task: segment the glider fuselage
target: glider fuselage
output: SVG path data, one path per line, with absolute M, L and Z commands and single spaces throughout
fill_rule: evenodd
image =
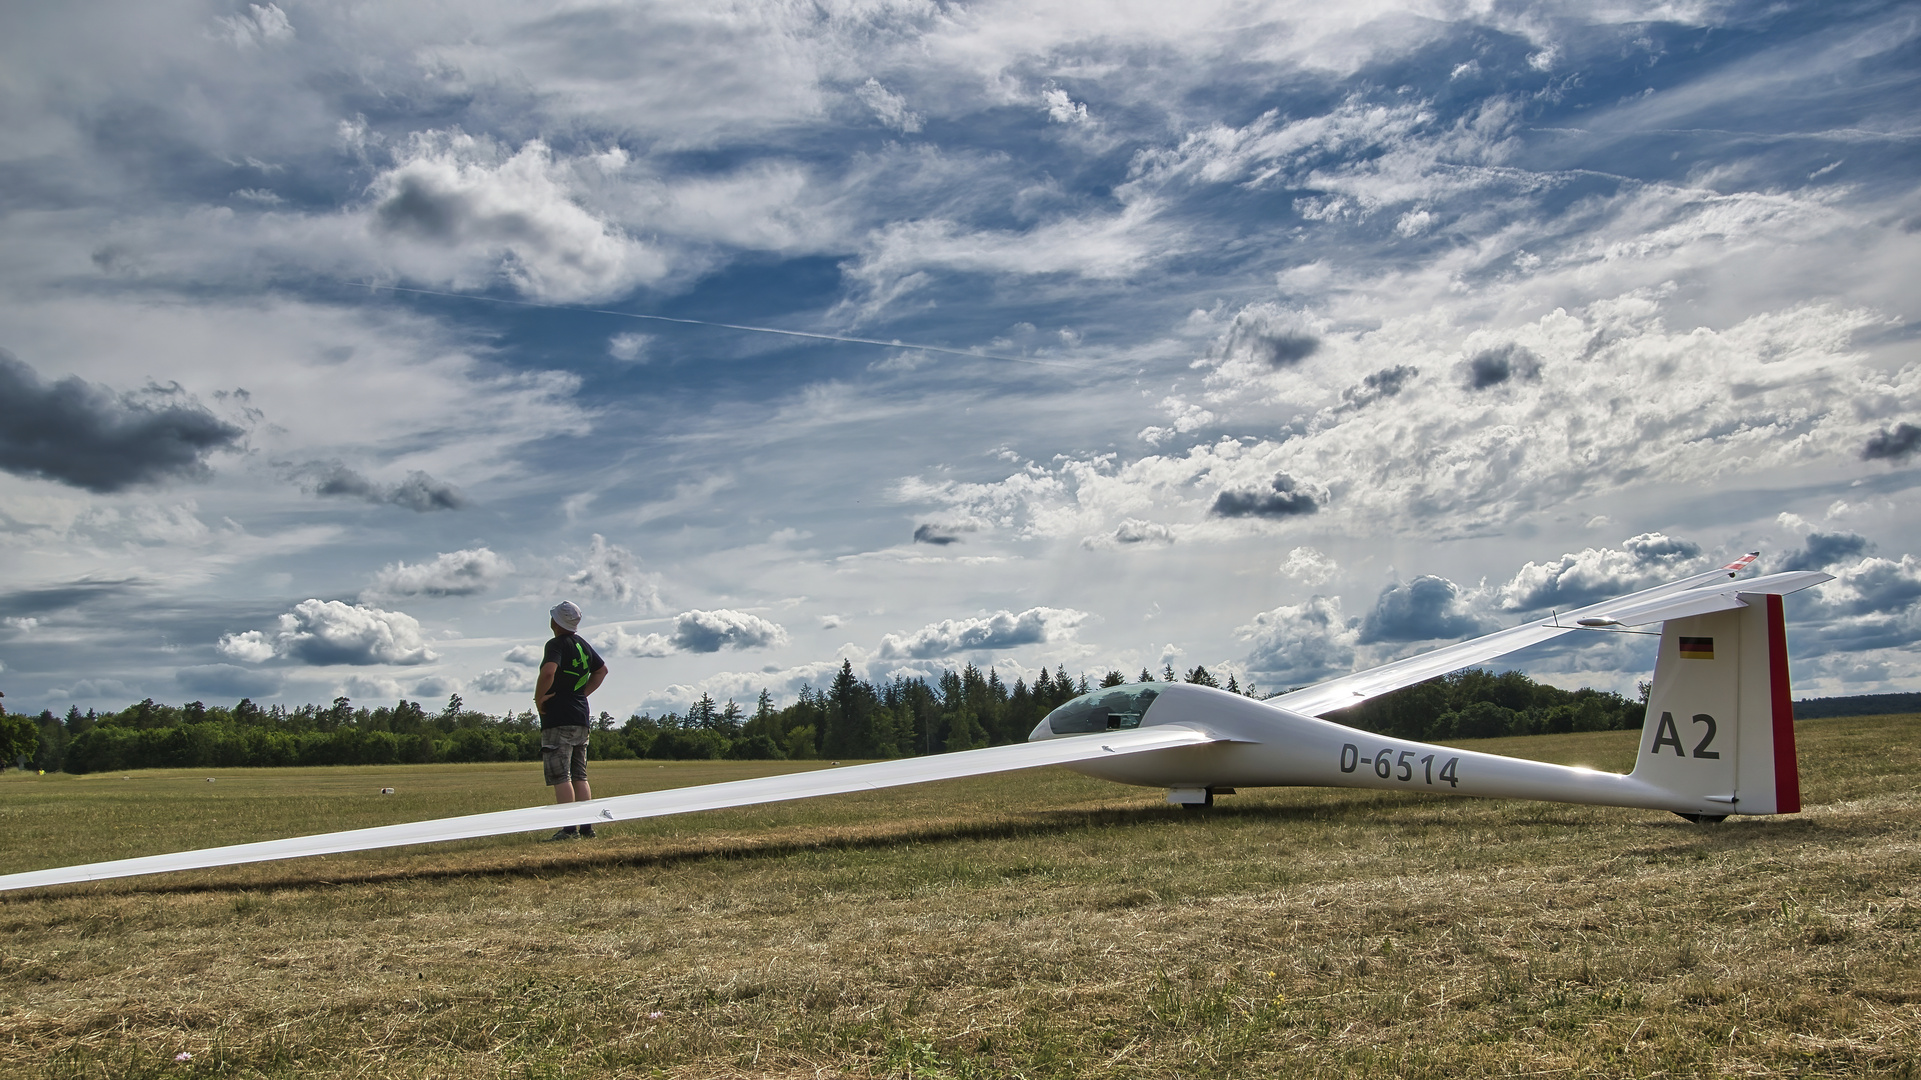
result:
M 1294 712 L 1204 685 L 1152 684 L 1153 700 L 1138 716 L 1138 727 L 1176 726 L 1203 730 L 1221 741 L 1070 763 L 1068 769 L 1126 784 L 1198 792 L 1240 787 L 1329 786 L 1625 806 L 1707 815 L 1729 814 L 1728 801 L 1662 790 L 1628 775 L 1521 759 L 1385 736 Z M 1036 727 L 1029 741 L 1075 738 L 1100 739 L 1100 732 L 1060 734 L 1050 726 L 1051 717 Z M 1139 691 L 1150 684 L 1133 684 L 1117 691 Z

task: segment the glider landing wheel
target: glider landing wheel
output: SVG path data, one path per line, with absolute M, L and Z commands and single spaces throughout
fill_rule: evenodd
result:
M 1722 823 L 1728 815 L 1715 815 L 1677 812 L 1679 816 L 1694 823 L 1708 825 Z
M 1204 800 L 1197 802 L 1186 802 L 1181 804 L 1185 810 L 1194 811 L 1208 809 L 1214 807 L 1216 795 L 1235 794 L 1234 788 L 1220 787 L 1222 788 L 1210 787 L 1205 789 Z

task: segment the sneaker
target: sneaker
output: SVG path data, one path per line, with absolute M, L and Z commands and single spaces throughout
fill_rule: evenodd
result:
M 577 835 L 581 838 L 588 839 L 598 838 L 592 823 L 579 826 Z
M 546 839 L 548 842 L 561 841 L 569 841 L 578 839 L 579 835 L 574 827 L 565 827 Z

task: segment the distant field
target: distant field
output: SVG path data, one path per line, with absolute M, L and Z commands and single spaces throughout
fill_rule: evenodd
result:
M 1649 812 L 1371 792 L 1249 790 L 1200 815 L 1162 806 L 1161 795 L 1050 770 L 620 825 L 599 841 L 562 845 L 515 837 L 102 883 L 0 897 L 0 1074 L 28 1076 L 736 1076 L 1053 1077 L 1917 1075 L 1921 1020 L 1921 716 L 1824 719 L 1800 724 L 1806 813 L 1705 827 Z M 544 802 L 535 764 L 0 776 L 0 873 Z M 733 779 L 822 763 L 607 762 L 594 766 L 597 795 Z M 1632 764 L 1634 732 L 1475 742 L 1476 749 L 1624 770 Z

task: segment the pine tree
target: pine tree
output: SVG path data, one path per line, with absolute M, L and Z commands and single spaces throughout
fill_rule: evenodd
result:
M 853 674 L 850 661 L 844 659 L 842 669 L 836 676 L 828 694 L 826 724 L 821 741 L 822 752 L 832 757 L 890 757 L 898 754 L 896 747 L 879 745 L 873 723 L 878 701 L 871 687 Z
M 1024 738 L 1039 722 L 1041 714 L 1034 696 L 1021 678 L 1017 678 L 1007 704 L 1007 724 L 1016 739 Z
M 700 699 L 690 707 L 687 717 L 687 727 L 695 729 L 716 730 L 719 718 L 718 705 L 709 694 L 703 693 Z
M 976 749 L 988 745 L 988 734 L 980 723 L 972 706 L 965 704 L 950 714 L 944 749 L 948 752 Z

